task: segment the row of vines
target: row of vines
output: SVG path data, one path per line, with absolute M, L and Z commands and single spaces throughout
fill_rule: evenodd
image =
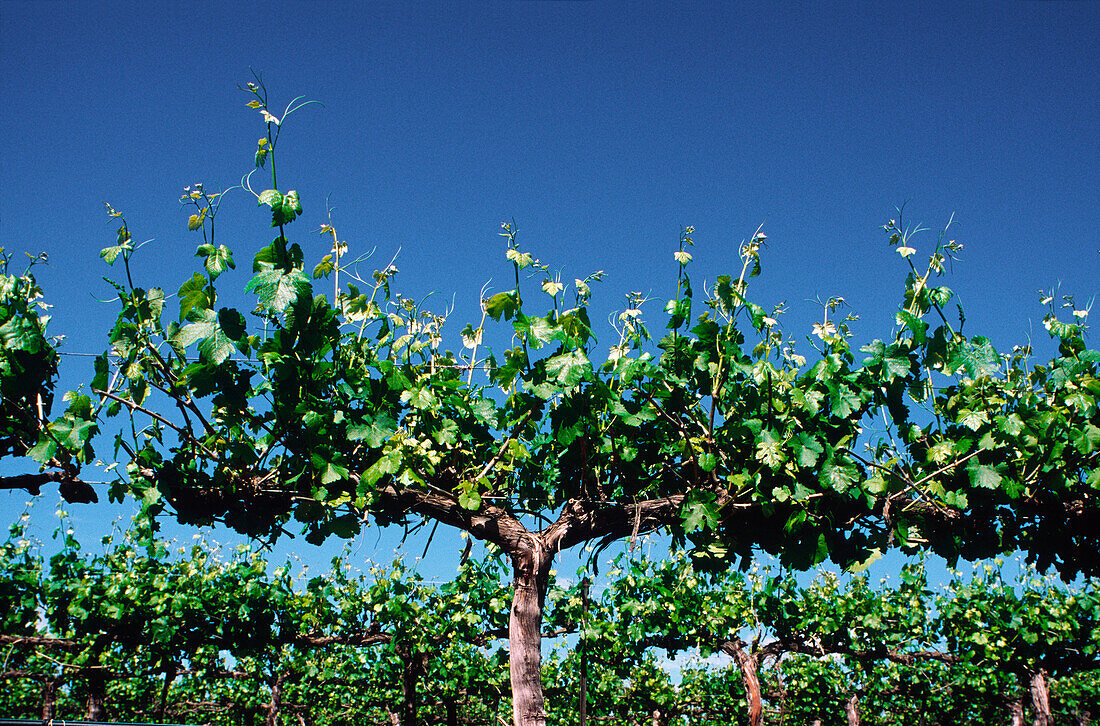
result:
M 141 520 L 94 555 L 82 550 L 71 529 L 59 532 L 62 547 L 48 560 L 25 535 L 25 521 L 15 524 L 0 556 L 0 716 L 224 724 L 505 724 L 511 708 L 508 675 L 506 565 L 497 557 L 464 559 L 455 580 L 442 586 L 427 582 L 400 562 L 359 573 L 338 558 L 324 576 L 293 575 L 291 566 L 272 567 L 253 550 L 213 553 L 203 543 L 174 548 Z M 555 722 L 623 724 L 1021 724 L 1086 724 L 1100 712 L 1100 583 L 1090 579 L 1073 588 L 1030 571 L 1009 582 L 991 565 L 932 590 L 919 562 L 906 567 L 895 584 L 821 574 L 810 582 L 766 571 L 709 573 L 697 571 L 688 556 L 676 555 L 657 561 L 623 558 L 590 590 L 587 580 L 550 587 L 543 633 L 552 647 L 543 665 Z

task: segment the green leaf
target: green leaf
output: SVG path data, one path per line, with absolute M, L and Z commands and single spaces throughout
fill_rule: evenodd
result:
M 1006 417 L 998 417 L 997 422 L 997 427 L 1001 432 L 1013 437 L 1018 436 L 1024 429 L 1024 422 L 1017 413 L 1012 413 Z
M 37 444 L 28 451 L 27 455 L 40 464 L 45 465 L 52 459 L 57 450 L 57 443 L 53 438 L 48 436 L 44 432 Z
M 861 407 L 861 400 L 858 392 L 854 391 L 846 385 L 840 383 L 834 384 L 831 380 L 828 384 L 830 391 L 831 407 L 832 413 L 836 416 L 843 418 L 848 418 Z
M 296 269 L 302 269 L 304 256 L 299 245 L 295 244 L 289 245 L 285 237 L 281 236 L 276 238 L 268 245 L 260 249 L 253 258 L 253 272 L 255 273 L 274 268 L 287 272 Z
M 553 357 L 547 360 L 545 365 L 547 374 L 562 387 L 567 388 L 573 387 L 591 375 L 592 367 L 590 362 L 582 351 L 576 350 L 565 354 Z
M 514 295 L 510 292 L 503 292 L 492 296 L 484 301 L 485 310 L 488 315 L 495 320 L 499 321 L 502 317 L 506 320 L 510 320 L 515 314 L 518 309 L 518 304 Z
M 296 217 L 302 213 L 302 210 L 297 191 L 291 190 L 276 203 L 272 203 L 272 220 L 271 227 L 277 227 L 292 222 Z
M 865 366 L 881 365 L 884 381 L 889 382 L 899 377 L 905 377 L 910 371 L 910 361 L 908 355 L 900 352 L 899 346 L 895 343 L 888 346 L 880 340 L 876 340 L 871 343 L 862 347 L 861 351 L 872 354 L 864 362 Z
M 233 341 L 241 338 L 244 328 L 244 319 L 239 312 L 223 308 L 218 314 L 209 309 L 201 310 L 193 310 L 190 317 L 194 321 L 179 330 L 172 342 L 184 349 L 197 342 L 199 351 L 211 362 L 217 365 L 225 361 L 234 350 Z M 237 334 L 232 338 L 222 326 L 223 318 L 230 326 L 230 331 Z
M 829 460 L 823 465 L 819 478 L 822 484 L 839 493 L 844 493 L 859 480 L 859 472 L 853 464 Z
M 797 456 L 797 462 L 800 467 L 807 468 L 814 466 L 824 450 L 823 444 L 805 432 L 800 432 L 795 443 L 795 449 Z
M 33 319 L 22 315 L 16 315 L 0 326 L 0 347 L 7 351 L 19 350 L 30 353 L 37 353 L 46 345 L 40 328 Z
M 1088 455 L 1095 451 L 1100 450 L 1100 428 L 1091 423 L 1087 423 L 1083 429 L 1070 431 L 1070 437 L 1078 451 L 1083 455 Z
M 232 258 L 231 252 L 226 246 L 222 245 L 216 248 L 212 245 L 208 244 L 203 244 L 198 247 L 195 256 L 205 258 L 204 265 L 212 282 L 227 269 L 235 269 L 235 264 Z
M 898 324 L 903 326 L 911 332 L 913 337 L 913 341 L 919 344 L 925 343 L 928 324 L 918 317 L 906 311 L 900 311 L 896 313 L 896 320 Z
M 535 349 L 541 348 L 546 343 L 553 339 L 555 332 L 555 327 L 544 317 L 528 317 L 519 312 L 513 324 L 515 331 Z
M 677 300 L 669 300 L 665 306 L 665 311 L 670 317 L 668 323 L 666 323 L 666 329 L 673 330 L 679 328 L 685 321 L 690 314 L 691 302 L 690 298 L 684 298 Z
M 763 307 L 757 304 L 749 302 L 746 302 L 746 307 L 750 314 L 754 328 L 759 331 L 762 331 L 764 327 L 764 320 L 767 316 L 767 313 Z
M 950 375 L 962 370 L 970 378 L 992 375 L 998 372 L 1001 366 L 1001 359 L 987 338 L 980 336 L 976 336 L 970 340 L 957 343 L 953 348 L 945 367 L 945 372 Z
M 269 189 L 261 193 L 258 198 L 258 206 L 268 205 L 273 208 L 282 204 L 282 195 L 277 190 Z
M 345 481 L 349 478 L 349 473 L 348 469 L 333 462 L 327 461 L 317 454 L 311 455 L 311 462 L 315 468 L 320 474 L 320 480 L 322 485 L 327 485 L 339 481 Z
M 968 473 L 972 486 L 989 489 L 995 489 L 999 487 L 1002 480 L 1002 476 L 990 466 L 978 464 L 968 467 Z
M 714 494 L 709 492 L 700 492 L 684 503 L 681 513 L 684 529 L 689 532 L 697 531 L 705 529 L 717 529 L 719 517 L 719 508 L 714 499 Z
M 333 255 L 329 254 L 323 257 L 320 263 L 319 263 L 314 267 L 313 274 L 314 279 L 317 279 L 327 277 L 334 272 L 336 268 Z
M 482 397 L 474 400 L 470 402 L 470 409 L 478 423 L 491 425 L 495 423 L 497 407 L 495 403 L 490 399 Z
M 940 307 L 944 307 L 953 296 L 953 292 L 950 288 L 941 286 L 927 290 L 929 299 L 933 304 Z
M 179 288 L 178 295 L 180 302 L 180 320 L 188 319 L 192 309 L 207 309 L 212 307 L 213 303 L 210 292 L 207 287 L 207 280 L 199 273 L 194 273 L 192 277 Z
M 333 534 L 342 539 L 349 539 L 355 536 L 359 532 L 361 527 L 359 518 L 353 514 L 345 514 L 333 518 L 325 522 L 324 527 L 325 531 Z
M 347 429 L 347 438 L 352 441 L 365 441 L 370 448 L 378 448 L 396 432 L 396 421 L 388 414 L 380 414 L 374 418 L 359 424 L 349 425 Z
M 226 308 L 220 308 L 218 315 L 218 324 L 227 337 L 231 340 L 236 342 L 245 336 L 246 330 L 246 322 L 244 316 L 237 310 Z
M 106 354 L 95 357 L 94 365 L 95 375 L 91 382 L 92 389 L 106 390 L 109 384 L 109 362 Z
M 282 313 L 301 295 L 311 294 L 310 277 L 300 270 L 296 269 L 285 271 L 278 269 L 269 269 L 258 273 L 249 282 L 246 286 L 246 291 L 253 291 L 257 293 L 262 308 L 267 311 L 275 313 Z
M 476 511 L 481 507 L 482 501 L 480 493 L 476 491 L 460 492 L 458 499 L 459 506 L 469 511 Z

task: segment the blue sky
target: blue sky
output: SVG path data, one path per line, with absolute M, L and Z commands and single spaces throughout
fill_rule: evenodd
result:
M 648 318 L 656 321 L 675 284 L 673 253 L 681 226 L 695 225 L 695 284 L 735 270 L 737 245 L 763 222 L 769 243 L 755 295 L 767 305 L 788 301 L 787 329 L 800 341 L 820 314 L 812 299 L 841 295 L 862 318 L 853 328 L 860 340 L 888 335 L 906 269 L 878 229 L 905 201 L 907 218 L 933 228 L 916 245 L 924 255 L 951 214 L 964 251 L 949 281 L 967 310 L 967 333 L 988 335 L 999 349 L 1046 338 L 1036 291 L 1057 285 L 1086 304 L 1100 289 L 1100 2 L 766 3 L 514 2 L 502 3 L 65 3 L 0 1 L 0 245 L 11 251 L 48 252 L 51 264 L 36 273 L 55 309 L 51 332 L 66 335 L 65 352 L 100 353 L 116 310 L 93 299 L 111 297 L 98 251 L 114 239 L 102 207 L 104 200 L 126 214 L 136 240 L 156 239 L 135 258 L 135 283 L 172 290 L 199 267 L 178 197 L 187 184 L 232 187 L 250 169 L 261 122 L 238 87 L 260 70 L 277 108 L 299 95 L 324 103 L 299 110 L 285 125 L 279 148 L 280 187 L 299 189 L 306 215 L 288 230 L 314 260 L 328 250 L 317 230 L 328 198 L 340 238 L 381 266 L 400 248 L 398 288 L 417 296 L 438 290 L 440 305 L 454 304 L 451 347 L 465 322 L 477 320 L 478 291 L 488 280 L 497 291 L 511 287 L 498 223 L 515 218 L 522 247 L 549 264 L 566 282 L 598 269 L 608 274 L 596 291 L 598 311 L 618 310 L 628 289 L 652 295 Z M 250 194 L 229 193 L 218 219 L 220 241 L 232 247 L 240 269 L 226 281 L 227 296 L 244 288 L 252 255 L 273 236 Z M 63 387 L 88 379 L 91 361 L 69 356 Z M 24 495 L 0 497 L 5 519 L 22 511 Z M 81 510 L 92 527 L 104 515 Z

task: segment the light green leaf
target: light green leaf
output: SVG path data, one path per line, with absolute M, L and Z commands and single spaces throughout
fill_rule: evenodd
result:
M 968 466 L 968 472 L 972 486 L 989 489 L 996 489 L 1001 484 L 1002 476 L 991 467 L 986 465 L 979 465 Z
M 400 397 L 401 402 L 410 404 L 412 407 L 423 410 L 436 408 L 438 404 L 438 400 L 429 387 L 407 390 L 403 391 Z
M 273 208 L 282 204 L 282 195 L 277 190 L 269 189 L 261 193 L 258 198 L 258 206 L 268 205 Z
M 767 428 L 761 432 L 757 445 L 755 456 L 756 460 L 760 461 L 773 470 L 777 470 L 782 464 L 786 460 L 786 456 L 782 448 L 784 441 L 773 431 Z
M 460 493 L 458 499 L 459 506 L 469 511 L 476 511 L 481 507 L 482 501 L 479 492 L 475 491 L 469 491 Z
M 370 448 L 379 448 L 396 430 L 396 423 L 390 414 L 380 414 L 372 419 L 361 424 L 349 425 L 347 429 L 347 438 L 352 441 L 365 441 Z
M 234 351 L 233 341 L 240 338 L 244 331 L 244 319 L 239 312 L 224 308 L 217 314 L 212 309 L 192 310 L 190 316 L 192 322 L 179 330 L 172 342 L 183 350 L 197 342 L 199 352 L 216 365 L 225 361 Z M 236 336 L 232 338 L 222 326 L 223 320 Z
M 125 250 L 129 249 L 128 245 L 119 245 L 101 249 L 100 255 L 108 264 L 113 266 L 119 254 Z
M 979 411 L 961 410 L 959 416 L 958 423 L 965 426 L 973 431 L 977 431 L 983 425 L 989 422 L 988 415 L 985 411 Z
M 976 336 L 970 340 L 956 344 L 951 351 L 950 359 L 946 362 L 945 371 L 949 376 L 962 370 L 969 378 L 992 375 L 998 372 L 1001 366 L 1001 359 L 987 338 Z
M 582 351 L 576 350 L 568 353 L 550 358 L 546 362 L 546 373 L 561 386 L 567 388 L 573 387 L 592 374 L 592 367 L 590 362 Z
M 819 479 L 822 484 L 840 493 L 846 492 L 859 478 L 858 470 L 851 464 L 831 460 L 826 462 L 822 468 Z
M 267 269 L 256 274 L 245 287 L 246 291 L 253 291 L 257 293 L 262 308 L 268 311 L 276 313 L 283 313 L 301 294 L 311 294 L 310 277 L 298 269 L 292 269 L 288 271 L 277 269 Z
M 203 244 L 198 247 L 195 256 L 205 258 L 204 265 L 212 282 L 227 269 L 235 269 L 235 264 L 233 260 L 231 251 L 223 244 L 216 248 L 210 244 Z
M 508 260 L 513 262 L 521 270 L 533 264 L 534 262 L 532 255 L 528 253 L 522 253 L 515 249 L 510 249 L 505 253 Z

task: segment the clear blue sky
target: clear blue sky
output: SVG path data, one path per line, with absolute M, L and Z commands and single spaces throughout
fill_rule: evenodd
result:
M 761 3 L 617 2 L 402 3 L 0 2 L 0 247 L 49 254 L 51 265 L 37 274 L 56 310 L 50 331 L 68 336 L 64 351 L 100 352 L 115 309 L 92 299 L 111 297 L 97 250 L 113 242 L 102 202 L 125 212 L 136 240 L 156 238 L 135 260 L 136 284 L 175 289 L 198 265 L 177 197 L 189 183 L 231 187 L 249 170 L 262 125 L 237 85 L 250 81 L 249 66 L 262 72 L 276 108 L 298 95 L 323 101 L 292 116 L 280 142 L 280 186 L 299 189 L 306 215 L 288 230 L 315 260 L 328 246 L 315 234 L 329 197 L 340 236 L 357 252 L 376 247 L 380 266 L 400 247 L 398 287 L 418 295 L 437 289 L 441 305 L 455 299 L 451 347 L 468 318 L 476 322 L 478 291 L 492 277 L 497 291 L 510 285 L 498 224 L 515 217 L 523 246 L 570 280 L 600 268 L 609 274 L 595 294 L 605 312 L 618 308 L 626 289 L 653 294 L 648 316 L 655 321 L 676 280 L 672 252 L 681 226 L 695 225 L 695 282 L 735 270 L 737 244 L 763 223 L 770 244 L 756 292 L 763 303 L 789 302 L 787 328 L 801 340 L 819 312 L 809 300 L 841 294 L 863 318 L 854 328 L 861 339 L 888 335 L 905 270 L 877 228 L 906 200 L 908 219 L 937 228 L 955 213 L 952 235 L 966 246 L 950 282 L 968 311 L 967 332 L 989 335 L 999 349 L 1045 337 L 1036 290 L 1058 285 L 1085 303 L 1100 287 L 1100 2 Z M 219 218 L 221 241 L 234 249 L 239 268 L 226 289 L 244 288 L 252 254 L 272 237 L 249 194 L 228 195 Z M 63 386 L 89 378 L 90 362 L 69 357 Z M 21 510 L 25 495 L 0 497 L 5 519 Z M 916 246 L 923 255 L 935 238 L 932 231 Z

